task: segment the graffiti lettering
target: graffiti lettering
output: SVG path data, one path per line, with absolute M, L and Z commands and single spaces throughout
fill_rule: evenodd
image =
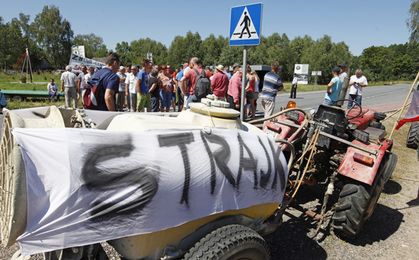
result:
M 271 175 L 271 171 L 272 171 L 270 155 L 269 155 L 268 151 L 262 141 L 260 137 L 258 137 L 259 144 L 262 146 L 265 153 L 265 157 L 267 158 L 268 162 L 268 169 L 266 173 L 261 169 L 260 172 L 261 176 L 260 177 L 260 186 L 265 189 L 269 181 Z
M 208 146 L 208 153 L 211 161 L 211 157 L 213 157 L 217 165 L 217 166 L 221 172 L 226 178 L 230 184 L 234 187 L 236 187 L 236 182 L 232 172 L 226 163 L 230 160 L 231 152 L 230 148 L 226 140 L 221 136 L 220 136 L 213 134 L 204 134 L 202 131 L 200 135 L 205 137 L 202 139 L 206 139 L 211 143 L 220 145 L 220 148 L 219 148 L 213 152 L 210 151 Z
M 89 190 L 101 191 L 106 190 L 116 190 L 128 187 L 132 191 L 122 192 L 115 199 L 103 198 L 99 195 L 92 203 L 92 214 L 94 218 L 102 218 L 141 210 L 151 201 L 158 189 L 158 182 L 159 170 L 154 167 L 143 165 L 137 166 L 133 169 L 117 172 L 99 167 L 101 163 L 117 158 L 124 158 L 129 157 L 135 148 L 130 139 L 121 144 L 116 145 L 112 144 L 97 146 L 89 152 L 84 163 L 81 174 L 84 183 L 83 187 Z M 253 189 L 261 188 L 266 189 L 273 175 L 271 189 L 277 189 L 279 181 L 281 189 L 285 189 L 285 174 L 279 159 L 281 151 L 278 147 L 276 151 L 272 142 L 268 141 L 269 147 L 268 149 L 260 136 L 257 141 L 263 149 L 267 164 L 267 169 L 260 169 L 258 174 L 258 161 L 250 148 L 244 141 L 242 135 L 236 134 L 239 147 L 239 164 L 237 176 L 233 173 L 229 163 L 231 156 L 231 148 L 226 139 L 222 136 L 201 131 L 200 136 L 209 159 L 210 165 L 210 184 L 211 194 L 214 194 L 217 183 L 216 175 L 218 171 L 224 176 L 230 185 L 238 190 L 243 172 L 247 171 L 253 175 Z M 191 178 L 191 168 L 190 155 L 188 155 L 188 145 L 195 141 L 193 132 L 164 134 L 157 135 L 157 139 L 160 147 L 178 147 L 181 153 L 184 169 L 184 181 L 180 203 L 189 206 L 189 197 Z M 210 144 L 220 146 L 215 149 L 211 150 Z
M 240 182 L 243 169 L 246 170 L 251 170 L 253 171 L 254 179 L 254 187 L 256 190 L 258 185 L 257 172 L 257 162 L 248 146 L 244 143 L 242 138 L 239 133 L 237 136 L 240 147 L 240 157 L 239 170 L 237 178 L 237 188 L 239 188 L 239 184 Z M 248 158 L 244 158 L 244 152 L 243 148 L 245 149 L 249 156 Z
M 158 135 L 158 140 L 160 147 L 178 146 L 181 152 L 182 157 L 184 165 L 185 173 L 184 185 L 182 195 L 181 201 L 180 202 L 181 204 L 185 202 L 187 206 L 189 200 L 188 196 L 190 183 L 191 172 L 189 158 L 186 145 L 191 143 L 195 140 L 192 132 L 188 132 L 186 133 L 179 133 L 163 135 Z
M 214 157 L 211 151 L 207 141 L 205 138 L 203 130 L 202 132 L 201 130 L 200 135 L 202 140 L 204 144 L 205 149 L 208 155 L 210 161 L 211 175 L 211 181 L 210 179 L 211 187 L 211 194 L 214 194 L 214 192 L 216 184 L 216 173 L 215 166 Z
M 143 165 L 131 170 L 119 172 L 111 172 L 107 169 L 99 167 L 101 163 L 115 158 L 128 157 L 134 148 L 129 138 L 125 144 L 117 145 L 112 144 L 97 146 L 89 152 L 84 163 L 81 173 L 82 178 L 85 184 L 81 188 L 86 188 L 91 191 L 97 191 L 112 190 L 117 191 L 123 189 L 127 190 L 127 187 L 131 188 L 128 192 L 122 193 L 111 201 L 108 197 L 102 196 L 100 192 L 97 197 L 92 202 L 92 207 L 91 216 L 93 221 L 102 220 L 106 220 L 121 214 L 129 214 L 140 211 L 152 200 L 158 189 L 158 170 L 153 167 Z

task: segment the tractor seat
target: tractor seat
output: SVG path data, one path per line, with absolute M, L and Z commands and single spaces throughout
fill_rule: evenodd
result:
M 384 139 L 386 135 L 387 134 L 385 130 L 376 128 L 374 127 L 368 127 L 363 131 L 369 134 L 369 139 L 371 140 L 380 141 Z

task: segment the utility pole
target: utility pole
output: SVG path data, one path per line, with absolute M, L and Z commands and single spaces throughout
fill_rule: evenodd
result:
M 26 74 L 26 78 L 30 78 L 30 82 L 33 83 L 33 76 L 32 69 L 31 65 L 29 51 L 27 47 L 25 50 L 25 56 L 21 71 L 21 75 L 23 75 L 24 71 Z

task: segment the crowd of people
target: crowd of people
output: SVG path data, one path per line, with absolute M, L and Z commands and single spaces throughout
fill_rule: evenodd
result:
M 240 110 L 241 102 L 242 81 L 245 80 L 245 114 L 247 118 L 255 117 L 257 100 L 259 99 L 266 118 L 272 115 L 275 109 L 275 101 L 278 91 L 283 90 L 283 83 L 280 74 L 281 66 L 276 62 L 271 63 L 271 69 L 261 80 L 257 73 L 247 66 L 244 77 L 242 67 L 238 64 L 234 64 L 231 72 L 228 66 L 219 65 L 212 69 L 204 66 L 198 57 L 192 57 L 189 61 L 176 68 L 166 65 L 156 65 L 146 58 L 140 66 L 122 66 L 119 57 L 116 53 L 110 53 L 106 60 L 106 66 L 98 70 L 93 67 L 82 66 L 74 68 L 67 66 L 65 72 L 61 76 L 61 89 L 65 96 L 65 107 L 70 108 L 77 108 L 79 99 L 83 100 L 86 90 L 96 86 L 98 90 L 95 98 L 98 102 L 93 109 L 110 111 L 149 112 L 158 112 L 181 111 L 188 108 L 192 102 L 199 102 L 201 95 L 196 93 L 205 78 L 215 99 L 228 102 L 231 108 Z M 336 105 L 339 100 L 339 96 L 344 80 L 348 77 L 346 65 L 340 65 L 332 70 L 333 77 L 328 85 L 323 103 L 327 105 Z M 362 75 L 362 71 L 358 69 L 355 74 L 349 78 L 349 99 L 348 106 L 352 107 L 354 102 L 361 105 L 362 97 L 362 88 L 368 85 L 367 79 Z M 48 87 L 51 100 L 57 100 L 58 88 L 52 79 Z M 297 78 L 294 74 L 290 98 L 296 98 Z

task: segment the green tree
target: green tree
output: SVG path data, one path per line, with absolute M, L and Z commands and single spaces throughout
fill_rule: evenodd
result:
M 127 65 L 132 64 L 133 57 L 132 59 L 131 54 L 131 49 L 129 43 L 125 41 L 122 42 L 117 44 L 115 49 L 116 51 L 120 56 L 121 62 L 123 65 Z
M 225 38 L 221 36 L 216 37 L 212 34 L 211 34 L 203 41 L 202 42 L 201 46 L 202 60 L 203 64 L 208 65 L 215 65 L 219 63 L 220 57 L 222 51 L 227 45 L 227 38 Z
M 4 23 L 2 17 L 0 17 L 0 42 L 1 40 L 0 49 L 0 66 L 5 69 L 10 68 L 19 58 L 25 51 L 25 43 L 21 32 L 18 24 L 14 22 Z
M 253 65 L 258 64 L 269 64 L 268 53 L 268 48 L 267 44 L 268 40 L 267 38 L 262 36 L 261 39 L 261 44 L 257 46 L 251 47 L 249 48 L 248 55 L 248 63 Z
M 21 31 L 24 38 L 25 45 L 29 50 L 31 63 L 34 70 L 36 69 L 40 69 L 44 65 L 48 66 L 48 64 L 42 64 L 45 59 L 45 54 L 43 50 L 38 46 L 34 38 L 30 21 L 30 16 L 22 13 L 20 13 L 18 18 L 14 18 L 13 17 L 12 22 L 16 22 L 19 26 Z
M 419 40 L 419 0 L 411 0 L 411 2 L 409 12 L 410 16 L 407 22 L 408 27 L 410 32 L 410 39 L 409 37 L 410 42 L 415 41 L 413 42 L 418 42 Z
M 144 59 L 147 57 L 147 52 L 152 53 L 153 61 L 156 64 L 163 64 L 167 63 L 167 48 L 161 43 L 156 41 L 149 38 L 146 38 L 137 40 L 131 42 L 130 47 L 130 60 L 132 64 L 142 64 Z
M 232 46 L 228 46 L 223 48 L 219 59 L 219 63 L 225 65 L 223 66 L 228 66 L 232 65 L 236 63 L 241 64 L 243 60 L 243 57 L 242 52 L 243 54 L 243 49 L 242 47 Z
M 30 16 L 22 13 L 20 13 L 19 16 L 19 18 L 13 18 L 12 21 L 13 22 L 17 24 L 19 26 L 23 36 L 24 37 L 28 39 L 31 37 L 31 30 L 29 20 L 30 22 Z
M 310 70 L 323 71 L 321 78 L 320 76 L 320 81 L 324 83 L 331 78 L 331 69 L 340 63 L 350 64 L 352 57 L 346 44 L 342 43 L 333 43 L 330 36 L 325 35 L 307 48 L 304 49 L 301 56 L 301 63 L 305 63 L 310 65 Z
M 168 53 L 168 63 L 172 64 L 172 65 L 176 66 L 183 63 L 187 61 L 192 57 L 198 57 L 202 60 L 202 54 L 201 47 L 202 41 L 199 33 L 193 33 L 189 31 L 185 37 L 181 36 L 176 36 L 172 42 L 169 48 Z
M 92 34 L 80 34 L 75 36 L 73 41 L 73 45 L 83 45 L 85 48 L 85 53 L 86 57 L 90 58 L 97 57 L 104 57 L 107 55 L 108 51 L 106 46 L 103 42 L 103 40 L 101 37 L 94 35 L 96 34 L 90 33 Z
M 373 81 L 380 80 L 397 80 L 401 79 L 406 80 L 410 80 L 414 78 L 419 67 L 419 56 L 416 54 L 419 53 L 419 42 L 410 42 L 403 44 L 394 44 L 387 47 L 381 46 L 373 46 L 365 49 L 359 59 L 360 68 L 361 68 L 369 79 Z
M 48 61 L 55 67 L 64 67 L 68 62 L 71 52 L 71 45 L 73 37 L 73 32 L 70 24 L 67 20 L 62 18 L 59 9 L 54 6 L 44 6 L 42 12 L 37 15 L 31 26 L 31 30 L 38 45 L 43 50 Z
M 389 48 L 381 46 L 375 47 L 377 46 L 373 46 L 363 50 L 362 54 L 360 58 L 360 63 L 361 67 L 370 80 L 374 81 L 377 80 L 386 80 L 391 79 L 391 73 L 390 75 L 392 59 L 394 56 L 394 52 L 389 49 Z

